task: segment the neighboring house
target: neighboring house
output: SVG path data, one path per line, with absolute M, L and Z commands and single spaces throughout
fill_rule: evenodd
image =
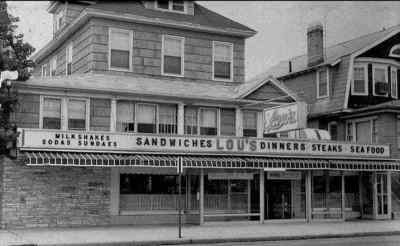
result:
M 324 47 L 323 38 L 323 26 L 318 23 L 307 28 L 307 53 L 281 62 L 259 75 L 250 80 L 250 84 L 255 83 L 268 76 L 274 76 L 292 91 L 296 93 L 300 100 L 308 102 L 308 127 L 328 130 L 333 140 L 346 141 L 367 144 L 373 143 L 380 144 L 387 144 L 391 146 L 391 157 L 400 158 L 400 105 L 399 101 L 400 59 L 400 25 L 398 25 L 365 35 L 328 47 Z M 393 211 L 400 211 L 400 179 L 394 174 L 392 178 L 393 202 Z

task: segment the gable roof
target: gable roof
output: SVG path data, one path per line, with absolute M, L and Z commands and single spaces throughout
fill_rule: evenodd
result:
M 325 65 L 331 65 L 336 63 L 343 57 L 354 53 L 365 48 L 386 37 L 392 33 L 400 30 L 400 25 L 395 25 L 395 26 L 372 33 L 367 34 L 347 41 L 336 44 L 325 49 L 326 58 L 324 63 L 311 67 L 307 67 L 307 54 L 302 55 L 291 58 L 288 60 L 284 60 L 273 66 L 264 72 L 254 77 L 252 80 L 268 76 L 273 76 L 277 78 L 291 74 L 297 73 L 303 71 L 317 67 Z M 292 71 L 290 74 L 288 70 L 289 64 L 288 66 L 290 60 L 292 64 Z

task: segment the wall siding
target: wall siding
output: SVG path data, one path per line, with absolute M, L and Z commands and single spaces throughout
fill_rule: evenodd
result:
M 97 99 L 91 98 L 90 101 L 90 130 L 95 131 L 108 131 L 110 130 L 110 126 L 111 104 L 111 100 L 109 99 Z
M 15 111 L 15 116 L 14 116 L 17 126 L 21 128 L 39 128 L 39 124 L 40 104 L 40 97 L 39 95 L 29 94 L 19 94 L 18 97 L 18 105 Z

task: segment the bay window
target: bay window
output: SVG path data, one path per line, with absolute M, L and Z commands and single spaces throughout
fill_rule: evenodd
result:
M 236 129 L 235 126 L 235 109 L 220 109 L 220 135 L 225 136 L 235 136 Z
M 115 70 L 130 71 L 132 67 L 132 58 L 133 32 L 129 30 L 110 28 L 109 31 L 109 69 Z
M 243 136 L 246 137 L 257 137 L 257 116 L 258 112 L 254 111 L 243 111 Z
M 374 83 L 373 90 L 373 95 L 376 96 L 387 96 L 388 94 L 388 76 L 387 67 L 382 65 L 375 65 L 374 63 L 373 68 L 373 85 Z
M 391 67 L 391 95 L 392 97 L 397 99 L 398 97 L 398 86 L 397 82 L 398 84 L 397 77 L 397 68 L 395 67 Z
M 216 80 L 221 80 L 232 81 L 233 75 L 233 44 L 231 43 L 227 43 L 214 41 L 213 44 L 213 79 Z
M 176 106 L 170 105 L 160 105 L 159 108 L 159 133 L 174 134 L 178 133 L 177 132 L 177 110 Z
M 137 132 L 146 133 L 155 133 L 157 132 L 156 125 L 156 105 L 148 104 L 137 104 L 136 107 L 137 116 L 136 114 L 137 126 Z
M 185 134 L 196 135 L 198 134 L 198 113 L 197 115 L 198 110 L 197 108 L 187 107 L 185 107 L 184 118 L 184 124 Z
M 59 98 L 44 98 L 43 100 L 43 104 L 42 115 L 43 113 L 42 120 L 42 128 L 45 129 L 61 129 L 61 99 Z
M 69 99 L 68 102 L 67 107 L 68 111 L 67 116 L 68 114 L 68 129 L 71 130 L 86 130 L 86 110 L 87 104 L 86 100 L 73 99 Z
M 183 76 L 184 72 L 184 60 L 183 56 L 184 50 L 184 38 L 175 36 L 164 35 L 162 41 L 162 47 L 163 45 L 162 53 L 163 51 L 162 60 L 162 74 L 165 75 Z
M 207 108 L 201 108 L 200 111 L 200 135 L 217 135 L 217 109 Z
M 353 75 L 352 94 L 355 95 L 368 95 L 368 88 L 367 77 L 368 79 L 367 73 L 367 69 L 366 65 L 360 65 L 358 66 L 354 66 Z
M 135 117 L 134 112 L 135 106 L 133 102 L 127 101 L 118 101 L 117 104 L 117 123 L 116 125 L 117 131 L 124 132 L 133 132 L 135 129 L 135 123 L 134 121 Z

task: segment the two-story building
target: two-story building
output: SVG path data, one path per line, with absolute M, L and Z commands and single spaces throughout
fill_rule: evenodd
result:
M 306 101 L 308 105 L 308 127 L 328 130 L 333 140 L 373 144 L 388 144 L 393 158 L 400 158 L 400 119 L 399 88 L 398 84 L 400 73 L 400 29 L 399 25 L 368 34 L 328 47 L 324 47 L 323 26 L 319 23 L 313 23 L 307 30 L 307 50 L 306 54 L 283 61 L 272 67 L 262 74 L 251 79 L 250 83 L 255 83 L 268 75 L 273 76 L 283 83 L 290 89 L 302 100 Z M 372 194 L 369 198 L 379 205 L 374 213 L 391 217 L 391 212 L 387 203 L 391 203 L 393 213 L 398 216 L 400 209 L 400 180 L 397 173 L 384 172 L 366 176 L 364 181 L 375 184 L 369 189 L 361 192 Z M 336 187 L 328 179 L 330 175 L 328 171 L 315 173 L 313 186 L 322 193 Z M 320 207 L 326 210 L 328 206 L 328 196 Z M 370 209 L 368 205 L 365 209 Z
M 361 203 L 377 209 L 377 205 L 359 195 L 357 174 L 361 171 L 368 172 L 400 170 L 400 166 L 390 158 L 389 146 L 313 140 L 284 140 L 264 137 L 264 131 L 298 122 L 305 114 L 304 102 L 285 85 L 272 77 L 266 77 L 250 83 L 244 83 L 245 63 L 245 40 L 257 33 L 253 30 L 209 10 L 192 1 L 164 1 L 106 2 L 95 1 L 51 2 L 48 10 L 54 17 L 54 38 L 32 57 L 38 65 L 29 81 L 13 83 L 19 95 L 19 106 L 13 116 L 21 131 L 17 160 L 4 159 L 0 169 L 0 220 L 2 228 L 130 224 L 153 224 L 176 223 L 179 207 L 183 208 L 183 222 L 200 224 L 213 220 L 256 219 L 263 223 L 265 219 L 301 219 L 309 221 L 313 218 L 313 201 L 323 201 L 328 193 L 332 204 L 329 211 L 318 211 L 322 214 L 333 213 L 340 218 L 356 217 Z M 312 186 L 312 175 L 330 170 L 333 190 Z M 274 108 L 270 118 L 265 119 L 265 108 Z M 363 214 L 378 218 L 371 209 Z M 288 111 L 274 106 L 290 106 Z M 372 189 L 366 179 L 365 186 Z

